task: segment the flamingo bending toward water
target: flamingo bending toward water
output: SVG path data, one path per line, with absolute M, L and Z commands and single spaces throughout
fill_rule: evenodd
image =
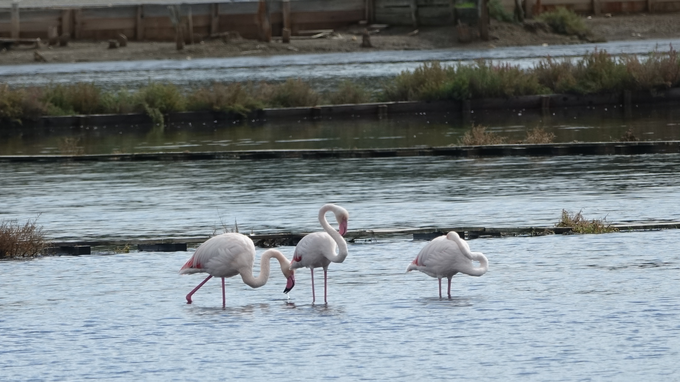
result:
M 438 279 L 439 283 L 439 297 L 442 298 L 441 287 L 441 279 L 444 277 L 448 278 L 448 297 L 451 298 L 451 281 L 453 276 L 458 272 L 473 276 L 481 276 L 488 271 L 488 259 L 480 252 L 471 252 L 468 243 L 461 239 L 455 231 L 451 231 L 446 235 L 435 238 L 422 249 L 412 263 L 408 266 L 407 271 L 417 270 Z M 473 260 L 480 263 L 479 267 L 474 267 Z
M 318 219 L 325 232 L 319 232 L 311 233 L 302 238 L 296 247 L 293 259 L 290 266 L 291 270 L 299 268 L 307 267 L 311 269 L 311 279 L 313 299 L 313 304 L 315 301 L 314 278 L 313 268 L 322 267 L 324 272 L 324 303 L 327 303 L 327 273 L 328 267 L 331 262 L 338 263 L 342 263 L 348 255 L 348 248 L 343 236 L 347 231 L 349 213 L 343 208 L 337 205 L 331 204 L 326 204 L 319 209 Z M 332 228 L 326 219 L 325 214 L 330 211 L 333 212 L 339 225 L 339 231 Z M 335 248 L 339 249 L 337 255 Z
M 211 277 L 222 277 L 223 308 L 226 308 L 225 285 L 225 278 L 240 275 L 244 283 L 253 288 L 257 288 L 266 284 L 270 273 L 270 259 L 274 256 L 279 262 L 283 273 L 288 281 L 283 293 L 287 293 L 295 286 L 294 271 L 290 269 L 290 262 L 280 251 L 273 249 L 266 250 L 261 256 L 260 273 L 256 279 L 253 275 L 253 266 L 256 252 L 253 241 L 245 235 L 237 233 L 226 233 L 211 238 L 199 246 L 191 258 L 180 269 L 180 274 L 190 274 L 204 272 L 210 275 L 186 296 L 188 305 L 192 303 L 192 295 L 206 283 Z

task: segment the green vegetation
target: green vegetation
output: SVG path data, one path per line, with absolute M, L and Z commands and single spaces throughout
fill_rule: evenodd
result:
M 580 37 L 584 37 L 590 33 L 583 20 L 583 19 L 571 10 L 563 7 L 559 7 L 553 11 L 542 13 L 536 17 L 537 20 L 542 21 L 549 25 L 554 32 L 556 33 L 568 35 L 574 35 Z
M 492 18 L 502 22 L 513 22 L 514 20 L 512 14 L 506 11 L 502 4 L 500 0 L 489 0 L 487 4 L 489 15 Z
M 543 128 L 537 127 L 533 129 L 528 131 L 527 130 L 527 135 L 523 142 L 529 144 L 541 144 L 552 143 L 555 137 L 554 133 L 546 132 Z
M 363 103 L 374 101 L 414 101 L 463 100 L 485 98 L 507 98 L 526 95 L 553 94 L 592 94 L 624 91 L 656 91 L 680 86 L 680 62 L 677 51 L 671 48 L 666 52 L 654 52 L 645 59 L 634 56 L 614 57 L 602 50 L 596 50 L 577 60 L 545 58 L 529 69 L 481 60 L 469 65 L 458 64 L 449 66 L 436 62 L 425 63 L 412 71 L 406 71 L 370 90 L 351 82 L 342 82 L 335 91 L 319 94 L 309 84 L 299 79 L 290 79 L 280 84 L 254 83 L 217 83 L 205 88 L 184 91 L 172 84 L 150 83 L 134 92 L 124 89 L 105 91 L 93 84 L 50 85 L 45 87 L 12 88 L 5 84 L 0 84 L 0 119 L 16 121 L 49 116 L 80 114 L 104 114 L 147 113 L 157 124 L 162 125 L 164 113 L 183 111 L 222 111 L 246 115 L 255 110 L 268 107 L 301 107 L 331 104 Z
M 5 258 L 30 257 L 38 255 L 43 251 L 47 244 L 46 240 L 42 231 L 42 227 L 37 226 L 35 218 L 22 225 L 15 221 L 4 221 L 0 222 L 0 259 Z
M 595 234 L 616 232 L 619 230 L 604 222 L 607 219 L 597 220 L 598 219 L 588 220 L 583 217 L 581 211 L 575 214 L 572 214 L 565 210 L 562 210 L 561 220 L 556 225 L 556 227 L 568 227 L 573 229 L 571 231 L 582 234 Z

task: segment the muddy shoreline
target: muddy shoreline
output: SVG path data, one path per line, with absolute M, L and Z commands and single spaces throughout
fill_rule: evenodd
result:
M 263 57 L 279 55 L 343 52 L 369 52 L 374 51 L 452 49 L 475 49 L 514 46 L 538 46 L 585 43 L 574 36 L 566 36 L 541 31 L 531 32 L 518 23 L 503 23 L 492 19 L 490 27 L 490 42 L 476 39 L 469 43 L 459 43 L 455 28 L 450 26 L 413 28 L 409 27 L 390 27 L 374 29 L 371 35 L 372 48 L 361 47 L 362 40 L 361 35 L 365 26 L 355 25 L 338 29 L 322 38 L 296 37 L 288 44 L 283 44 L 276 38 L 270 43 L 244 39 L 233 39 L 227 42 L 220 39 L 206 39 L 201 43 L 186 46 L 183 50 L 177 51 L 173 42 L 130 41 L 127 47 L 108 50 L 108 41 L 72 41 L 65 47 L 50 47 L 42 45 L 38 49 L 28 46 L 21 46 L 0 52 L 0 65 L 13 65 L 28 64 L 45 65 L 45 62 L 36 62 L 36 52 L 45 59 L 46 63 L 64 63 L 149 60 L 189 60 L 201 58 L 212 58 L 252 56 Z M 606 17 L 591 17 L 584 20 L 598 41 L 614 41 L 656 39 L 680 39 L 680 13 L 670 14 L 643 14 Z M 665 50 L 669 47 L 658 47 Z

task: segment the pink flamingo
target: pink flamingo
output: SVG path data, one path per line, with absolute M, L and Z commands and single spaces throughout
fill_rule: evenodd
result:
M 307 267 L 311 269 L 311 279 L 313 299 L 313 304 L 315 301 L 314 278 L 313 268 L 322 267 L 324 272 L 324 303 L 327 303 L 327 273 L 328 267 L 331 262 L 338 263 L 342 263 L 348 255 L 348 248 L 343 236 L 347 231 L 349 213 L 342 207 L 332 204 L 325 204 L 319 211 L 318 218 L 325 232 L 319 232 L 311 233 L 302 238 L 296 247 L 290 269 L 293 270 L 299 268 Z M 333 212 L 339 225 L 339 231 L 334 230 L 327 221 L 325 215 L 329 211 Z M 338 252 L 336 255 L 336 248 L 338 248 Z
M 190 274 L 204 272 L 210 275 L 186 296 L 188 305 L 192 303 L 192 295 L 206 283 L 212 277 L 222 277 L 223 308 L 226 308 L 225 285 L 225 278 L 240 274 L 244 283 L 253 288 L 257 288 L 266 284 L 270 273 L 270 259 L 274 256 L 279 262 L 283 273 L 288 281 L 283 293 L 287 293 L 295 286 L 294 271 L 290 269 L 290 262 L 280 251 L 273 249 L 266 250 L 261 256 L 260 273 L 256 279 L 253 275 L 253 266 L 256 252 L 253 241 L 246 236 L 238 233 L 226 233 L 214 237 L 201 244 L 190 259 L 180 269 L 180 274 Z
M 442 298 L 441 287 L 441 279 L 444 277 L 448 278 L 448 297 L 451 298 L 451 281 L 453 276 L 458 272 L 473 276 L 481 276 L 488 271 L 488 259 L 480 252 L 471 252 L 469 246 L 455 231 L 451 231 L 445 236 L 441 236 L 434 239 L 424 247 L 410 265 L 408 266 L 407 271 L 417 270 L 426 274 L 432 277 L 438 278 L 439 284 L 439 297 Z M 480 263 L 479 267 L 473 266 L 473 260 Z

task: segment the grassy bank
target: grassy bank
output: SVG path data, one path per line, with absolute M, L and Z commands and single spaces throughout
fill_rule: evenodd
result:
M 481 60 L 471 65 L 460 64 L 449 66 L 434 62 L 424 64 L 412 71 L 404 72 L 370 90 L 353 82 L 343 82 L 332 92 L 318 93 L 302 80 L 292 79 L 280 84 L 256 83 L 217 83 L 205 88 L 184 91 L 172 84 L 151 83 L 135 91 L 120 89 L 116 91 L 105 91 L 93 84 L 85 83 L 39 87 L 13 88 L 0 83 L 0 119 L 16 121 L 49 116 L 91 114 L 147 113 L 158 123 L 162 123 L 164 113 L 184 111 L 221 111 L 245 114 L 257 109 L 311 106 L 330 104 L 354 104 L 367 102 L 461 100 L 548 94 L 599 94 L 626 90 L 651 92 L 680 86 L 680 62 L 677 51 L 671 48 L 665 52 L 654 52 L 642 60 L 636 56 L 614 57 L 602 50 L 593 51 L 576 60 L 545 58 L 529 69 Z

